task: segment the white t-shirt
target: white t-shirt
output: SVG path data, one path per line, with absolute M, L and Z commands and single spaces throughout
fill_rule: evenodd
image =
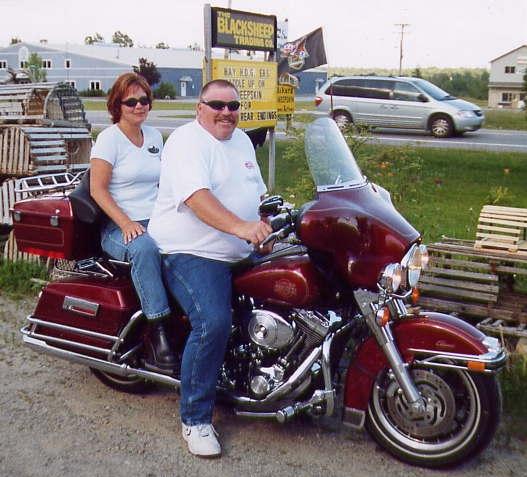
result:
M 266 187 L 262 179 L 252 143 L 246 134 L 237 128 L 229 140 L 220 141 L 207 132 L 196 120 L 175 130 L 167 140 L 162 157 L 161 176 L 158 196 L 147 231 L 154 239 L 163 253 L 187 253 L 207 258 L 225 261 L 237 261 L 248 255 L 253 250 L 251 245 L 233 235 L 222 232 L 202 222 L 184 202 L 195 192 L 201 189 L 207 189 L 229 210 L 243 220 L 252 221 L 259 220 L 258 207 L 261 196 L 266 192 Z
M 157 196 L 160 171 L 160 164 L 163 141 L 161 134 L 154 127 L 142 126 L 142 130 L 144 139 L 142 147 L 138 147 L 131 142 L 115 123 L 101 132 L 98 136 L 96 142 L 91 151 L 91 158 L 103 159 L 112 165 L 112 175 L 109 185 L 109 192 L 117 204 L 130 219 L 135 221 L 149 218 Z

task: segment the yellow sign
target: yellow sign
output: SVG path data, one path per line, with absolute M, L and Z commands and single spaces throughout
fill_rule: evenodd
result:
M 239 89 L 241 106 L 239 127 L 244 128 L 267 127 L 275 127 L 277 120 L 277 64 L 273 62 L 266 62 L 223 60 L 213 59 L 212 64 L 212 79 L 224 79 L 233 83 Z
M 295 110 L 295 101 L 294 86 L 288 85 L 278 84 L 277 91 L 277 111 L 279 116 L 293 114 Z

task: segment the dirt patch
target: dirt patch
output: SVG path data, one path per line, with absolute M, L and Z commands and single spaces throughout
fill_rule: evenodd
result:
M 0 438 L 0 476 L 24 476 L 51 475 L 55 477 L 132 476 L 274 476 L 344 476 L 369 477 L 376 475 L 411 477 L 423 475 L 423 470 L 399 462 L 383 451 L 364 432 L 353 432 L 338 426 L 310 419 L 300 419 L 284 426 L 271 422 L 235 418 L 227 407 L 216 409 L 215 424 L 221 435 L 224 452 L 222 459 L 211 461 L 198 459 L 189 454 L 180 434 L 178 396 L 171 389 L 160 388 L 150 394 L 142 396 L 122 394 L 107 388 L 93 377 L 87 368 L 35 353 L 22 344 L 18 330 L 23 325 L 24 317 L 32 311 L 35 299 L 15 301 L 0 296 L 0 422 L 2 432 Z M 479 457 L 456 469 L 432 472 L 437 477 L 496 475 L 509 476 L 527 476 L 527 454 L 524 443 L 508 435 L 506 421 L 490 447 Z

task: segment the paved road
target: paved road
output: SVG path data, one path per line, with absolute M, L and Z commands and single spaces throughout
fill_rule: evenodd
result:
M 379 129 L 373 133 L 371 143 L 390 145 L 403 145 L 407 144 L 416 146 L 446 148 L 517 152 L 527 153 L 527 131 L 482 129 L 472 133 L 467 133 L 463 136 L 445 139 L 437 139 L 426 133 Z M 190 121 L 194 111 L 151 111 L 148 123 L 163 132 L 168 134 L 177 127 Z M 87 111 L 87 117 L 94 129 L 101 129 L 107 127 L 110 123 L 108 113 L 100 111 Z M 285 133 L 279 129 L 276 134 L 280 138 L 285 138 Z

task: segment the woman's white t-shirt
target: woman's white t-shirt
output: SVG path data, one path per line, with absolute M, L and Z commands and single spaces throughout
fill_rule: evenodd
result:
M 261 196 L 266 192 L 266 187 L 262 179 L 252 143 L 246 134 L 237 128 L 229 140 L 220 141 L 207 132 L 196 120 L 176 129 L 167 140 L 164 148 L 159 193 L 149 225 L 148 232 L 154 239 L 163 253 L 187 253 L 207 258 L 225 261 L 234 261 L 242 259 L 250 253 L 253 247 L 235 236 L 218 230 L 206 224 L 198 218 L 185 202 L 193 193 L 201 189 L 207 189 L 229 210 L 243 220 L 250 221 L 259 220 L 258 208 Z
M 91 151 L 91 158 L 101 159 L 113 165 L 112 175 L 109 185 L 109 192 L 116 203 L 130 219 L 136 221 L 150 218 L 157 195 L 160 172 L 161 153 L 163 148 L 163 139 L 158 130 L 149 126 L 142 126 L 143 137 L 144 141 L 142 147 L 138 147 L 131 142 L 115 123 L 101 132 L 98 136 L 96 142 Z

